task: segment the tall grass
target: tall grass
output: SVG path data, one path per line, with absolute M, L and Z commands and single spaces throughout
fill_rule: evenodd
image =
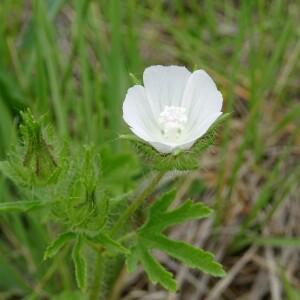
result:
M 286 239 L 272 237 L 264 240 L 263 233 L 265 228 L 295 190 L 299 190 L 299 125 L 300 116 L 299 97 L 299 29 L 300 23 L 298 13 L 300 6 L 296 1 L 275 0 L 271 1 L 140 1 L 44 0 L 20 1 L 2 0 L 0 4 L 0 105 L 0 156 L 2 160 L 12 143 L 16 140 L 19 110 L 29 106 L 38 115 L 46 113 L 54 123 L 61 137 L 76 143 L 94 142 L 101 147 L 106 184 L 113 184 L 115 189 L 124 193 L 130 191 L 133 181 L 141 177 L 144 171 L 138 168 L 133 152 L 118 141 L 118 135 L 125 130 L 121 117 L 121 105 L 127 89 L 131 84 L 130 73 L 141 80 L 143 67 L 153 64 L 182 64 L 192 68 L 205 68 L 216 80 L 224 96 L 224 110 L 233 113 L 224 128 L 213 158 L 213 197 L 208 198 L 209 204 L 216 208 L 215 232 L 219 232 L 225 225 L 233 225 L 236 229 L 231 239 L 231 251 L 242 251 L 251 244 L 299 247 L 299 237 L 290 236 Z M 30 295 L 34 300 L 45 296 L 51 299 L 62 290 L 75 289 L 68 257 L 66 252 L 53 261 L 42 262 L 42 256 L 47 243 L 55 233 L 56 228 L 47 228 L 39 216 L 33 214 L 29 215 L 0 215 L 0 298 L 8 299 L 13 295 Z M 13 200 L 21 196 L 9 182 L 0 178 L 0 201 Z M 233 224 L 229 220 L 240 206 L 244 211 Z M 244 186 L 252 179 L 257 182 L 255 190 L 249 190 Z M 207 190 L 211 188 L 202 176 L 195 176 Z M 292 289 L 288 279 L 284 277 L 287 294 Z M 205 166 L 205 156 L 201 160 Z

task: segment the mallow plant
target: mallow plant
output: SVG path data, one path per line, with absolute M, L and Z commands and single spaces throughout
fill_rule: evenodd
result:
M 204 70 L 198 70 L 192 73 L 184 67 L 176 66 L 153 66 L 145 69 L 143 76 L 143 85 L 135 85 L 128 90 L 123 105 L 123 118 L 133 133 L 120 136 L 121 142 L 130 141 L 145 169 L 147 186 L 141 188 L 137 182 L 137 191 L 117 201 L 103 183 L 101 172 L 102 168 L 99 149 L 92 145 L 82 145 L 74 147 L 62 139 L 58 138 L 53 127 L 46 122 L 45 117 L 35 118 L 29 110 L 21 113 L 20 140 L 7 155 L 7 160 L 0 163 L 0 170 L 18 187 L 22 200 L 0 203 L 0 212 L 4 213 L 9 211 L 28 212 L 33 210 L 42 211 L 48 224 L 58 226 L 60 233 L 50 243 L 44 253 L 44 260 L 51 260 L 66 247 L 73 250 L 71 255 L 74 266 L 74 275 L 77 285 L 82 291 L 82 299 L 109 299 L 114 285 L 108 285 L 105 278 L 117 268 L 113 266 L 126 266 L 128 272 L 134 272 L 139 265 L 153 284 L 158 284 L 167 290 L 175 292 L 177 288 L 176 282 L 171 272 L 164 267 L 154 255 L 154 251 L 158 250 L 191 268 L 197 269 L 212 276 L 225 276 L 224 270 L 211 253 L 182 241 L 173 239 L 168 236 L 168 231 L 171 227 L 189 221 L 212 217 L 213 210 L 201 202 L 195 202 L 189 199 L 174 207 L 176 192 L 169 184 L 169 191 L 161 194 L 157 187 L 162 178 L 169 172 L 182 171 L 186 172 L 199 168 L 199 159 L 202 152 L 214 142 L 217 129 L 227 116 L 221 112 L 223 99 L 213 80 Z M 138 211 L 142 217 L 139 222 L 134 222 Z M 151 194 L 154 200 L 149 203 L 148 199 Z M 92 256 L 97 256 L 97 260 L 90 260 Z M 93 268 L 88 267 L 92 262 Z

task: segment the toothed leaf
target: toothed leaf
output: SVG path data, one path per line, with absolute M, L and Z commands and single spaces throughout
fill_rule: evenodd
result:
M 139 246 L 138 250 L 139 252 L 139 256 L 145 270 L 148 275 L 150 280 L 154 283 L 159 283 L 165 288 L 171 291 L 175 292 L 177 287 L 176 282 L 173 278 L 173 275 L 164 268 L 149 252 L 145 247 Z
M 175 192 L 168 192 L 150 206 L 146 221 L 143 226 L 139 229 L 135 243 L 131 248 L 131 252 L 127 257 L 127 265 L 130 272 L 134 271 L 138 262 L 142 264 L 150 280 L 154 283 L 158 283 L 170 291 L 176 291 L 176 283 L 171 274 L 155 259 L 151 253 L 154 249 L 159 250 L 180 261 L 189 267 L 195 268 L 214 276 L 224 276 L 225 273 L 221 265 L 216 261 L 211 253 L 195 247 L 184 242 L 170 239 L 162 233 L 169 227 L 175 225 L 180 224 L 187 221 L 205 218 L 211 214 L 212 210 L 203 204 L 199 203 L 194 203 L 189 200 L 185 202 L 176 208 L 169 209 L 175 198 Z
M 182 262 L 189 267 L 198 269 L 213 276 L 220 277 L 226 275 L 222 267 L 219 263 L 215 261 L 214 257 L 211 253 L 195 247 L 184 242 L 172 240 L 160 234 L 157 235 L 153 235 L 145 239 L 144 237 L 144 243 L 150 248 L 154 248 L 162 251 L 166 253 L 170 256 Z

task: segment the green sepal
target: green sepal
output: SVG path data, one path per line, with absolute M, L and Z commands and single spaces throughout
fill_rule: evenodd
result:
M 141 81 L 137 79 L 136 75 L 132 73 L 129 73 L 130 78 L 133 84 L 136 85 L 141 85 Z
M 213 124 L 204 136 L 198 139 L 195 143 L 190 149 L 186 150 L 178 150 L 173 152 L 169 154 L 163 154 L 154 149 L 151 145 L 131 134 L 127 135 L 121 135 L 120 138 L 123 139 L 128 140 L 134 147 L 141 159 L 146 165 L 150 165 L 151 167 L 161 171 L 181 170 L 181 171 L 197 169 L 199 162 L 199 155 L 215 142 L 217 130 L 222 123 L 227 120 L 230 114 L 226 113 L 220 116 Z

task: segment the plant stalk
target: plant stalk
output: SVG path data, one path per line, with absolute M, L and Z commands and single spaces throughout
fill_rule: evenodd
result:
M 111 230 L 111 236 L 115 236 L 119 231 L 126 223 L 130 217 L 134 214 L 143 203 L 146 198 L 151 194 L 163 176 L 164 176 L 165 172 L 159 172 L 151 181 L 147 187 L 144 190 L 128 207 L 120 217 L 116 223 Z M 99 252 L 97 254 L 97 259 L 94 271 L 93 280 L 88 299 L 92 300 L 99 299 L 99 297 L 101 290 L 102 277 L 104 265 L 104 260 L 103 253 Z
M 98 252 L 97 254 L 96 263 L 94 267 L 94 272 L 92 284 L 90 288 L 90 291 L 88 295 L 88 299 L 91 300 L 99 299 L 100 294 L 101 290 L 102 279 L 104 266 L 104 258 L 102 254 Z
M 147 187 L 145 189 L 128 207 L 125 211 L 120 217 L 118 221 L 116 223 L 111 230 L 111 236 L 115 236 L 119 230 L 123 227 L 131 216 L 131 215 L 135 213 L 139 207 L 143 204 L 144 200 L 151 194 L 163 176 L 164 176 L 165 172 L 159 172 L 151 181 Z

